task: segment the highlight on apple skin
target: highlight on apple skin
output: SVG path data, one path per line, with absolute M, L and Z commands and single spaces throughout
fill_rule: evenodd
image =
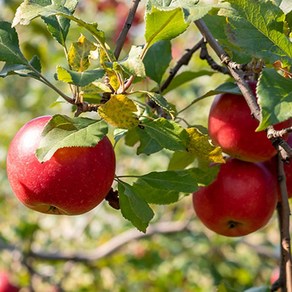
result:
M 89 211 L 94 208 L 104 200 L 110 189 L 114 180 L 116 159 L 111 142 L 106 136 L 94 147 L 69 147 L 58 149 L 49 160 L 43 163 L 39 162 L 35 154 L 41 138 L 41 134 L 45 126 L 51 118 L 51 116 L 41 116 L 30 121 L 23 126 L 16 134 L 9 147 L 7 158 L 7 173 L 9 182 L 14 193 L 21 202 L 27 207 L 40 212 L 50 214 L 55 214 L 78 215 Z

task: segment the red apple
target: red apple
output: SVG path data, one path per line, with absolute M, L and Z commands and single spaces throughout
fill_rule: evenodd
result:
M 270 284 L 272 285 L 279 279 L 280 273 L 280 269 L 281 268 L 278 267 L 274 268 L 271 274 L 270 279 Z
M 12 284 L 7 273 L 3 271 L 1 271 L 0 274 L 0 292 L 18 292 L 19 290 L 19 288 Z
M 112 145 L 106 136 L 94 147 L 70 147 L 62 148 L 56 151 L 50 160 L 40 164 L 35 155 L 35 152 L 38 147 L 43 129 L 51 117 L 49 116 L 43 116 L 34 119 L 27 123 L 17 132 L 10 145 L 7 157 L 7 169 L 8 179 L 15 194 L 22 203 L 29 208 L 43 213 L 56 214 L 76 215 L 84 213 L 96 207 L 106 196 L 111 187 L 114 178 L 115 170 L 115 155 Z
M 217 95 L 212 104 L 209 115 L 208 124 L 209 134 L 215 145 L 220 145 L 223 151 L 233 157 L 243 160 L 253 162 L 260 162 L 265 161 L 276 155 L 276 150 L 268 139 L 265 131 L 255 132 L 259 122 L 251 116 L 250 110 L 243 96 L 227 93 L 223 94 Z M 291 120 L 289 120 L 275 125 L 275 129 L 280 129 L 285 128 L 291 125 Z M 255 92 L 256 83 L 249 82 L 249 84 L 253 91 Z
M 232 237 L 246 235 L 255 231 L 266 225 L 271 217 L 276 206 L 277 200 L 277 182 L 275 178 L 267 168 L 263 164 L 247 162 L 235 159 L 229 159 L 226 163 L 221 166 L 217 177 L 214 182 L 207 186 L 201 188 L 193 194 L 193 203 L 194 209 L 198 217 L 206 227 L 219 234 Z

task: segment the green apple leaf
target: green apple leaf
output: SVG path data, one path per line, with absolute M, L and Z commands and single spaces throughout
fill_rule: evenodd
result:
M 64 12 L 57 10 L 45 10 L 41 12 L 40 15 L 41 16 L 50 17 L 48 16 L 58 15 L 66 18 L 74 22 L 80 26 L 81 27 L 82 27 L 89 32 L 104 46 L 105 46 L 105 36 L 104 32 L 98 29 L 98 24 L 96 23 L 90 23 L 86 22 L 81 19 L 74 16 L 70 13 L 65 11 Z
M 166 112 L 173 118 L 176 114 L 176 111 L 173 105 L 168 102 L 164 97 L 164 96 L 158 93 L 145 91 L 144 93 L 156 104 L 160 107 Z
M 195 21 L 202 18 L 203 17 L 215 6 L 214 4 L 207 4 L 202 1 L 184 0 L 180 0 L 174 3 L 176 4 L 176 5 L 184 9 L 184 12 L 188 21 Z M 220 5 L 216 5 L 218 7 Z
M 186 147 L 188 139 L 188 134 L 185 129 L 175 122 L 164 118 L 160 118 L 153 120 L 146 120 L 140 125 L 131 129 L 126 133 L 125 138 L 126 144 L 133 147 L 136 143 L 140 143 L 137 149 L 137 154 L 143 153 L 149 155 L 157 152 L 163 149 L 166 149 L 174 151 L 181 150 L 186 150 Z
M 193 192 L 197 187 L 195 180 L 195 173 L 196 175 L 195 169 L 187 170 L 170 171 L 158 172 L 152 172 L 145 175 L 139 177 L 135 184 L 138 185 L 142 183 L 146 184 L 155 189 L 172 190 L 177 192 L 181 192 L 188 193 Z
M 58 17 L 64 18 L 72 21 L 84 28 L 89 32 L 103 45 L 105 45 L 105 39 L 104 32 L 99 30 L 97 23 L 88 23 L 74 16 L 73 15 L 76 5 L 77 0 L 25 0 L 18 8 L 12 23 L 13 27 L 19 24 L 27 25 L 35 18 L 42 17 L 46 22 L 47 18 Z M 62 32 L 63 36 L 59 37 L 62 44 L 63 42 L 63 38 L 66 34 L 66 25 Z
M 210 71 L 206 70 L 202 70 L 198 72 L 186 71 L 185 71 L 175 76 L 168 87 L 163 91 L 163 94 L 165 94 L 177 88 L 186 83 L 195 79 L 196 78 L 203 76 L 210 76 L 214 74 L 215 72 Z
M 124 71 L 130 75 L 131 75 L 144 78 L 146 76 L 145 72 L 145 68 L 143 62 L 141 58 L 143 49 L 141 46 L 132 46 L 130 50 L 129 54 L 126 59 L 118 63 L 122 67 Z
M 246 63 L 250 62 L 251 56 L 242 48 L 236 45 L 231 39 L 227 37 L 229 35 L 230 31 L 230 25 L 227 18 L 213 14 L 212 15 L 208 14 L 203 18 L 203 19 L 214 37 L 220 44 L 232 59 L 234 61 L 240 63 Z M 217 28 L 220 27 L 220 29 Z
M 145 31 L 145 37 L 148 47 L 159 41 L 164 40 L 168 40 L 172 39 L 176 37 L 185 31 L 189 25 L 184 18 L 183 10 L 181 8 L 167 9 L 159 9 L 153 6 L 152 5 L 151 9 L 146 12 L 146 16 L 145 23 L 146 26 Z
M 0 77 L 5 77 L 9 75 L 18 75 L 22 77 L 32 77 L 36 79 L 39 79 L 39 75 L 35 72 L 41 72 L 41 66 L 40 59 L 36 56 L 35 56 L 29 61 L 29 65 L 17 64 L 9 65 L 11 64 L 7 63 L 5 65 L 0 72 Z M 32 70 L 33 67 L 36 71 Z
M 152 210 L 144 199 L 137 195 L 134 188 L 130 185 L 124 182 L 119 181 L 118 187 L 120 206 L 122 215 L 128 220 L 137 228 L 141 231 L 145 233 L 151 219 L 153 218 L 154 214 Z
M 187 195 L 197 190 L 199 185 L 207 185 L 216 177 L 218 169 L 215 166 L 214 168 L 206 169 L 193 168 L 184 170 L 169 171 L 159 172 L 152 172 L 148 174 L 141 176 L 134 182 L 133 187 L 137 194 L 144 199 L 147 203 L 160 204 L 169 204 L 178 201 L 179 197 L 181 193 L 187 194 Z
M 145 66 L 146 73 L 148 77 L 160 84 L 162 78 L 172 59 L 171 52 L 171 45 L 170 41 L 166 40 L 168 41 L 160 41 L 156 43 L 152 46 L 150 48 L 147 52 L 143 60 L 143 62 Z
M 151 204 L 164 205 L 173 203 L 178 201 L 180 193 L 176 190 L 166 189 L 162 186 L 159 188 L 157 188 L 151 185 L 144 180 L 140 179 L 132 185 L 136 193 L 148 203 Z
M 75 5 L 76 7 L 76 0 L 70 0 L 66 1 L 62 0 L 24 0 L 21 4 L 17 9 L 12 25 L 13 27 L 19 24 L 23 25 L 27 25 L 34 19 L 40 16 L 41 13 L 45 11 L 50 11 L 54 10 L 62 12 L 67 11 L 65 12 L 70 12 L 70 8 Z M 66 2 L 67 2 L 72 5 L 69 5 L 69 10 L 67 7 Z M 74 5 L 71 4 L 74 3 Z
M 140 145 L 137 150 L 137 154 L 143 153 L 147 154 L 151 154 L 165 148 L 174 151 L 181 150 L 185 150 L 188 139 L 188 135 L 185 129 L 175 122 L 164 118 L 159 118 L 155 120 L 145 121 L 142 127 L 137 127 L 137 133 L 139 137 Z
M 227 2 L 231 3 L 231 7 L 227 9 L 221 9 L 220 14 L 228 18 L 228 30 L 226 30 L 230 42 L 235 44 L 241 49 L 255 57 L 264 59 L 270 63 L 280 60 L 292 63 L 292 43 L 289 39 L 283 32 L 285 16 L 282 10 L 271 1 L 265 1 L 261 0 L 256 2 L 252 0 L 230 0 Z
M 58 149 L 66 147 L 93 147 L 106 135 L 108 130 L 106 122 L 81 117 L 75 118 L 70 118 L 64 115 L 56 114 L 52 118 L 45 127 L 42 133 L 42 138 L 39 147 L 36 151 L 36 155 L 39 161 L 42 162 L 49 160 Z
M 70 25 L 70 20 L 64 17 L 60 16 L 52 16 L 48 17 L 42 17 L 42 18 L 46 24 L 48 30 L 51 34 L 61 45 L 65 47 L 65 42 L 69 31 Z M 76 7 L 78 3 L 78 0 L 71 0 L 69 1 L 65 1 L 65 7 L 72 13 L 74 12 Z
M 232 82 L 225 82 L 213 90 L 211 90 L 206 93 L 202 96 L 201 95 L 200 99 L 211 96 L 223 93 L 228 93 L 233 94 L 242 95 L 242 94 L 239 88 L 236 83 Z
M 173 0 L 147 0 L 146 5 L 146 9 L 148 10 L 152 10 L 150 9 L 154 6 L 158 8 L 162 8 L 161 9 L 169 7 L 173 2 Z
M 188 139 L 188 135 L 185 129 L 180 126 L 180 125 L 173 121 L 162 118 L 158 118 L 158 119 L 144 123 L 143 122 L 144 129 L 150 137 L 157 141 L 162 147 L 173 151 L 180 150 L 184 150 L 186 146 L 186 143 Z
M 78 72 L 71 70 L 58 66 L 57 69 L 56 78 L 61 81 L 79 86 L 85 86 L 96 80 L 102 78 L 106 72 L 102 69 L 90 70 L 82 72 Z
M 148 133 L 139 127 L 135 127 L 128 130 L 125 136 L 125 141 L 126 145 L 133 147 L 135 144 L 139 142 L 140 144 L 138 148 L 137 149 L 137 154 L 141 154 L 143 153 L 147 155 L 149 155 L 157 152 L 163 149 L 163 148 L 155 139 L 151 138 L 151 136 L 147 134 Z
M 175 152 L 174 152 L 169 161 L 168 168 L 168 170 L 173 170 L 184 169 L 188 166 L 195 161 L 196 157 L 195 155 L 189 152 L 185 151 L 177 151 Z
M 292 80 L 285 78 L 279 74 L 273 69 L 265 68 L 262 72 L 258 83 L 257 90 L 258 101 L 261 108 L 262 119 L 257 129 L 259 131 L 266 129 L 269 125 L 273 125 L 280 122 L 284 121 L 292 117 Z
M 20 65 L 18 64 L 25 65 L 29 65 L 29 63 L 22 53 L 19 46 L 19 42 L 17 33 L 15 29 L 10 26 L 12 25 L 8 22 L 2 21 L 0 23 L 0 61 L 6 62 L 7 64 L 12 65 Z

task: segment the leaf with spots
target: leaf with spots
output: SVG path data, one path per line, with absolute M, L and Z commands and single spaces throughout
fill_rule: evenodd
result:
M 216 147 L 211 143 L 208 135 L 201 133 L 198 129 L 194 128 L 188 128 L 186 130 L 189 136 L 189 140 L 187 146 L 187 151 L 197 156 L 200 161 L 205 161 L 208 163 L 212 162 L 215 163 L 224 163 L 225 161 L 222 155 L 222 151 L 220 147 Z
M 98 112 L 101 117 L 110 124 L 116 127 L 121 128 L 128 129 L 136 126 L 140 123 L 136 114 L 135 114 L 138 110 L 134 102 L 125 95 L 120 94 L 118 95 L 111 95 L 111 98 L 104 104 L 99 107 Z
M 90 52 L 95 50 L 96 46 L 91 42 L 86 39 L 85 36 L 81 35 L 78 40 L 77 42 L 72 43 L 68 53 L 68 62 L 71 68 L 75 71 L 79 72 L 83 72 L 88 68 L 90 64 L 89 60 Z

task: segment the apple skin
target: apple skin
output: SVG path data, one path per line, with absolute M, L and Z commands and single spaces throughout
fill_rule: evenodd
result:
M 280 269 L 281 268 L 277 267 L 274 269 L 273 270 L 270 277 L 270 284 L 272 285 L 279 279 L 280 273 Z
M 9 146 L 7 158 L 7 173 L 10 184 L 13 191 L 20 201 L 27 207 L 40 212 L 50 214 L 55 214 L 78 215 L 86 212 L 97 206 L 106 196 L 111 187 L 114 178 L 115 170 L 115 154 L 111 143 L 106 136 L 94 147 L 70 147 L 62 148 L 56 151 L 50 160 L 40 164 L 35 155 L 35 151 L 38 147 L 41 137 L 42 130 L 51 118 L 51 116 L 43 116 L 34 119 L 25 124 L 17 133 Z
M 235 159 L 229 159 L 226 163 L 221 165 L 217 178 L 209 185 L 201 188 L 193 194 L 193 205 L 196 215 L 207 228 L 221 235 L 232 237 L 248 235 L 266 225 L 273 214 L 277 201 L 277 183 L 275 178 L 267 168 L 263 164 L 247 162 Z
M 245 161 L 256 162 L 262 162 L 267 160 L 276 155 L 276 150 L 268 139 L 265 131 L 255 132 L 255 131 L 258 126 L 258 122 L 252 115 L 243 95 L 238 95 L 226 93 L 216 96 L 211 106 L 208 121 L 208 126 L 209 134 L 214 144 L 221 146 L 222 150 L 231 156 Z M 275 125 L 275 129 L 280 129 L 288 127 L 292 124 L 292 120 L 291 119 Z M 256 82 L 249 82 L 249 86 L 255 94 Z
M 11 283 L 8 274 L 4 271 L 0 271 L 0 292 L 18 292 L 20 289 Z

